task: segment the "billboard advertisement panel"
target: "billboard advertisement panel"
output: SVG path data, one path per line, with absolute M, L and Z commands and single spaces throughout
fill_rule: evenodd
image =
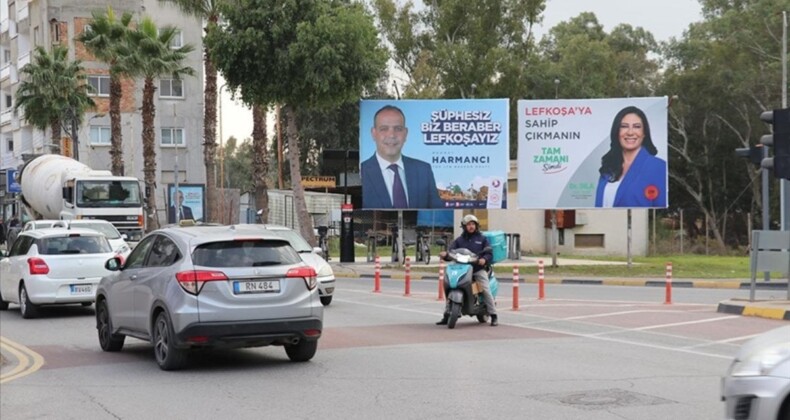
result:
M 642 208 L 666 208 L 668 204 L 668 128 L 667 111 L 668 101 L 666 97 L 581 99 L 575 100 L 518 100 L 518 208 L 523 209 Z
M 360 104 L 360 166 L 363 209 L 501 209 L 507 207 L 506 190 L 509 165 L 509 103 L 507 99 L 471 99 L 467 100 L 363 100 Z
M 176 222 L 176 214 L 178 211 L 178 220 L 184 220 L 191 219 L 197 221 L 204 221 L 205 195 L 205 188 L 204 184 L 178 184 L 178 191 L 176 194 L 175 184 L 167 184 L 168 196 L 168 213 L 167 222 L 171 224 Z

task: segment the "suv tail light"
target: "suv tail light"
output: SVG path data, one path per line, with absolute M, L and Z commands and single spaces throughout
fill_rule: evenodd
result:
M 311 267 L 300 267 L 298 268 L 294 268 L 289 270 L 286 275 L 287 278 L 303 278 L 308 289 L 313 290 L 317 286 L 316 271 Z
M 227 281 L 228 279 L 226 275 L 223 272 L 217 271 L 195 270 L 176 272 L 176 279 L 183 290 L 193 295 L 198 295 L 202 289 L 203 285 L 207 282 L 212 281 Z
M 32 257 L 27 260 L 29 269 L 31 275 L 45 275 L 49 273 L 49 268 L 44 260 L 40 258 Z

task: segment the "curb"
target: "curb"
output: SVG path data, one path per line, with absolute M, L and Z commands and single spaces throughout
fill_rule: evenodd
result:
M 737 315 L 748 316 L 790 321 L 790 310 L 778 308 L 770 308 L 755 306 L 749 306 L 749 304 L 741 305 L 726 303 L 718 303 L 717 312 Z
M 666 287 L 666 281 L 645 279 L 544 279 L 545 284 L 593 285 L 620 286 L 659 287 Z M 676 280 L 671 282 L 673 287 L 684 288 L 738 289 L 748 289 L 752 286 L 750 282 L 732 281 L 697 280 L 686 280 L 680 281 Z M 756 290 L 786 290 L 789 285 L 784 282 L 772 282 L 770 283 L 756 283 Z M 368 273 L 341 273 L 335 272 L 336 277 L 374 279 L 376 274 Z M 424 275 L 416 273 L 410 273 L 410 280 L 438 280 L 438 275 Z M 403 280 L 407 277 L 404 273 L 382 273 L 379 278 Z M 518 283 L 527 284 L 538 284 L 538 280 L 530 278 L 520 278 Z M 511 283 L 511 279 L 500 279 L 500 283 L 505 282 Z

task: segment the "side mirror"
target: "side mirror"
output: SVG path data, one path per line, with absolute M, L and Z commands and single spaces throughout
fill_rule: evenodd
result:
M 115 256 L 106 261 L 105 266 L 106 269 L 110 271 L 117 271 L 121 269 L 122 267 L 122 263 L 120 258 L 121 257 Z
M 321 247 L 313 247 L 312 250 L 312 252 L 320 255 L 324 252 L 323 251 Z
M 443 239 L 437 239 L 436 242 L 436 244 L 440 246 L 444 246 L 446 245 L 446 241 Z
M 0 258 L 4 258 L 7 257 L 7 252 L 4 250 L 0 250 Z

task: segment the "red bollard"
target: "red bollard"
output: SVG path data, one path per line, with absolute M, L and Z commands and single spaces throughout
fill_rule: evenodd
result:
M 405 289 L 404 296 L 410 296 L 410 258 L 406 256 L 405 261 Z
M 519 271 L 518 266 L 514 265 L 513 270 L 513 298 L 512 309 L 516 312 L 519 308 L 519 285 L 518 287 L 519 279 Z
M 380 293 L 381 291 L 381 270 L 380 257 L 377 255 L 375 258 L 375 271 L 374 284 L 374 288 L 373 292 L 376 293 Z
M 439 268 L 438 292 L 438 295 L 437 300 L 440 301 L 444 300 L 444 291 L 443 284 L 444 280 L 445 272 L 444 262 L 440 259 Z
M 544 283 L 544 267 L 543 260 L 539 260 L 538 263 L 539 286 L 538 288 L 539 290 L 539 295 L 538 299 L 540 300 L 544 300 L 545 296 Z
M 668 262 L 666 265 L 666 284 L 665 289 L 666 293 L 665 300 L 664 304 L 671 304 L 672 298 L 672 263 Z

